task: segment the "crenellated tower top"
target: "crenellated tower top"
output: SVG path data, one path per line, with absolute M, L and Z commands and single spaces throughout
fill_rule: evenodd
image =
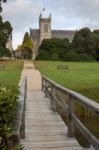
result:
M 45 39 L 50 39 L 51 37 L 51 14 L 49 15 L 44 11 L 45 12 L 40 13 L 39 20 L 39 44 L 41 44 L 42 40 Z

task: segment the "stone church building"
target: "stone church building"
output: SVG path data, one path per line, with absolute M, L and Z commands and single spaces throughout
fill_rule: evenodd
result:
M 65 39 L 63 38 L 68 38 L 70 42 L 73 40 L 74 36 L 76 31 L 72 30 L 53 30 L 51 27 L 51 15 L 50 15 L 47 17 L 43 17 L 42 13 L 41 15 L 40 13 L 39 20 L 39 29 L 31 29 L 30 27 L 30 36 L 32 40 L 34 45 L 33 54 L 33 58 L 35 58 L 37 56 L 38 52 L 38 48 L 43 40 L 44 39 L 58 38 Z

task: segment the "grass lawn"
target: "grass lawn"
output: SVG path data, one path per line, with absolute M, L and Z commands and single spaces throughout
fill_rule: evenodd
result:
M 13 84 L 18 85 L 21 73 L 23 65 L 23 62 L 18 60 L 19 61 L 15 60 L 10 60 L 12 61 L 9 60 L 7 61 L 0 61 L 0 66 L 3 65 L 4 65 L 4 69 L 3 70 L 1 66 L 0 69 L 0 83 L 5 82 L 3 83 L 9 84 Z
M 64 62 L 46 61 L 36 61 L 35 64 L 36 68 L 38 68 L 42 74 L 60 84 L 63 85 L 63 86 L 76 91 L 98 102 L 99 102 L 99 63 L 97 62 L 88 63 L 82 62 Z M 66 65 L 64 64 L 68 65 L 69 70 L 62 70 L 64 69 L 57 70 L 57 65 L 62 65 L 60 64 Z

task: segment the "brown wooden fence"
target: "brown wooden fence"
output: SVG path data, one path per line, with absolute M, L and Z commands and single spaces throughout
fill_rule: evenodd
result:
M 86 107 L 86 109 L 90 110 L 95 113 L 99 118 L 99 104 L 73 91 L 63 87 L 59 85 L 54 82 L 43 76 L 42 79 L 42 90 L 45 92 L 45 96 L 49 98 L 51 106 L 51 108 L 55 111 L 59 111 L 64 112 L 64 113 L 68 119 L 68 135 L 69 137 L 73 137 L 75 134 L 75 128 L 76 126 L 87 140 L 91 146 L 92 146 L 97 150 L 99 150 L 99 141 L 89 130 L 80 120 L 78 116 L 77 116 L 75 112 L 76 102 L 78 102 L 85 107 Z M 69 99 L 68 100 L 68 102 L 66 104 L 65 98 Z

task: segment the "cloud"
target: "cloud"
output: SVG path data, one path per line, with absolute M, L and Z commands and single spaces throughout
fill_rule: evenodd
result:
M 36 28 L 38 21 L 38 17 L 43 7 L 42 3 L 39 1 L 35 3 L 32 2 L 34 1 L 28 0 L 12 0 L 14 1 L 9 0 L 9 2 L 4 4 L 3 5 L 3 13 L 2 13 L 4 20 L 9 20 L 11 22 L 13 29 L 13 42 L 14 40 L 13 44 L 16 49 L 17 44 L 21 42 L 22 42 L 22 40 L 23 36 L 27 29 L 29 32 L 29 28 L 35 26 Z M 19 39 L 18 37 L 19 34 Z
M 34 28 L 38 28 L 38 19 L 39 15 L 42 10 L 42 8 L 46 8 L 47 11 L 52 14 L 52 26 L 53 28 L 62 29 L 78 29 L 87 26 L 91 28 L 92 29 L 99 28 L 99 0 L 55 0 L 8 0 L 8 2 L 4 4 L 3 5 L 3 13 L 2 13 L 4 20 L 8 20 L 11 22 L 14 29 L 13 32 L 13 44 L 15 49 L 17 45 L 21 43 L 23 36 L 26 30 L 27 30 L 28 32 L 30 27 Z
M 98 23 L 99 17 L 99 0 L 90 0 L 92 1 L 88 0 L 67 0 L 69 1 L 63 0 L 58 0 L 58 3 L 57 0 L 55 0 L 51 1 L 51 3 L 52 9 L 57 10 L 55 11 L 59 13 L 57 14 L 60 14 L 66 18 L 64 19 L 67 19 L 69 23 L 69 20 L 73 19 L 78 20 L 81 22 L 82 22 L 82 25 L 80 26 L 88 26 L 92 28 L 96 28 L 98 27 L 99 29 L 99 21 Z M 78 23 L 77 21 L 76 24 Z

